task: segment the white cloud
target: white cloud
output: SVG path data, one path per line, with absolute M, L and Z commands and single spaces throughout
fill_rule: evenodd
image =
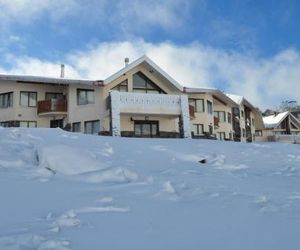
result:
M 66 55 L 62 59 L 66 64 L 66 77 L 79 77 L 95 79 L 104 79 L 124 66 L 124 58 L 129 57 L 131 62 L 146 53 L 152 59 L 162 68 L 183 85 L 197 87 L 217 87 L 225 91 L 243 95 L 255 104 L 263 108 L 271 107 L 275 105 L 279 105 L 282 100 L 289 99 L 294 99 L 300 101 L 299 81 L 300 77 L 300 55 L 299 51 L 292 49 L 286 49 L 270 58 L 264 59 L 253 56 L 240 53 L 230 53 L 226 51 L 209 47 L 196 43 L 180 46 L 167 42 L 156 44 L 146 42 L 142 40 L 136 40 L 134 41 L 102 43 L 91 47 L 85 51 L 79 51 Z M 6 70 L 2 69 L 2 73 L 27 74 L 51 76 L 58 77 L 60 72 L 60 62 L 49 62 L 40 60 L 35 58 L 21 57 L 10 57 L 8 60 L 12 66 L 12 70 Z

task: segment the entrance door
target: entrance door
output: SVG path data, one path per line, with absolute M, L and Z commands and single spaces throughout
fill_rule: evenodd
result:
M 58 128 L 63 128 L 63 120 L 61 119 L 57 120 L 51 120 L 50 123 L 50 128 L 55 128 L 60 127 Z
M 157 121 L 135 121 L 134 124 L 134 135 L 137 137 L 158 137 L 159 129 L 159 122 Z

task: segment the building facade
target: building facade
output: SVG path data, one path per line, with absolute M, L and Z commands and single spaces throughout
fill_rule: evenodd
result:
M 51 78 L 30 76 L 0 75 L 0 125 L 7 127 L 42 127 L 51 128 L 58 127 L 75 132 L 81 132 L 93 134 L 134 137 L 156 137 L 175 138 L 179 137 L 210 138 L 225 140 L 232 140 L 237 136 L 234 127 L 234 117 L 233 110 L 239 108 L 241 111 L 241 105 L 236 103 L 222 92 L 216 89 L 195 89 L 183 87 L 147 57 L 143 56 L 106 79 L 97 81 L 60 78 Z M 248 110 L 244 104 L 245 119 L 254 119 L 253 109 Z M 255 131 L 254 123 L 252 123 L 251 134 Z M 240 122 L 241 126 L 247 127 Z

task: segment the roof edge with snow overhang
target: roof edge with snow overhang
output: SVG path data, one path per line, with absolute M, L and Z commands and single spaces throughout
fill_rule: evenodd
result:
M 150 66 L 157 72 L 161 75 L 167 80 L 176 88 L 181 91 L 183 91 L 183 87 L 174 79 L 161 68 L 148 57 L 149 56 L 144 55 L 126 66 L 114 74 L 104 80 L 104 85 L 106 85 L 115 80 L 130 70 L 145 62 L 146 63 Z
M 104 81 L 100 80 L 94 80 L 80 79 L 64 78 L 44 77 L 40 76 L 24 75 L 10 75 L 0 74 L 0 80 L 8 81 L 12 81 L 26 83 L 33 83 L 54 84 L 58 84 L 65 85 L 75 84 L 92 85 L 102 85 Z
M 232 106 L 238 106 L 232 99 L 228 97 L 225 93 L 220 90 L 216 88 L 192 88 L 184 87 L 184 88 L 185 93 L 191 93 L 189 94 L 195 93 L 193 94 L 209 93 L 213 94 L 217 97 L 228 103 Z

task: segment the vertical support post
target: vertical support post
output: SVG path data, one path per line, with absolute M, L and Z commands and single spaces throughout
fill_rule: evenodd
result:
M 190 122 L 189 108 L 188 99 L 187 95 L 181 95 L 180 98 L 181 118 L 180 116 L 182 125 L 181 123 L 182 129 L 182 137 L 185 138 L 189 138 L 191 137 Z
M 110 92 L 111 102 L 111 128 L 112 136 L 121 136 L 120 119 L 120 93 L 117 91 L 112 91 Z

